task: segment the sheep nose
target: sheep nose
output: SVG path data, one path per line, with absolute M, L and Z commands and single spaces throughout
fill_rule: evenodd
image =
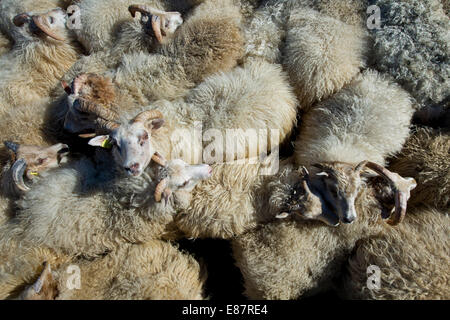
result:
M 350 224 L 354 222 L 355 218 L 356 217 L 349 216 L 351 217 L 344 217 L 343 219 L 343 223 L 348 224 Z
M 137 175 L 139 173 L 139 169 L 140 165 L 137 163 L 135 163 L 128 167 L 125 167 L 125 170 L 129 173 L 133 175 Z

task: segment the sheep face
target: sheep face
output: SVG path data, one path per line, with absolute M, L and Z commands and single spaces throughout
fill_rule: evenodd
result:
M 31 15 L 25 12 L 14 17 L 13 22 L 17 27 L 22 28 L 24 36 L 29 40 L 31 40 L 37 37 L 42 38 L 43 36 L 47 39 L 51 39 L 61 41 L 65 40 L 67 37 L 67 30 L 66 26 L 67 18 L 66 12 L 60 8 L 56 8 L 46 13 L 38 15 Z
M 113 105 L 115 97 L 115 90 L 114 86 L 109 78 L 104 77 L 94 74 L 80 74 L 75 78 L 70 86 L 66 82 L 62 82 L 62 86 L 68 95 L 67 101 L 68 105 L 68 110 L 65 116 L 64 123 L 64 129 L 69 132 L 75 134 L 86 135 L 95 136 L 94 132 L 100 129 L 107 129 L 107 122 L 117 119 L 117 114 L 114 110 Z
M 118 126 L 108 135 L 99 136 L 90 140 L 89 144 L 93 146 L 111 147 L 117 165 L 125 170 L 127 174 L 135 177 L 140 176 L 147 167 L 152 159 L 158 161 L 159 158 L 151 143 L 151 134 L 158 129 L 164 124 L 161 112 L 154 110 L 149 110 L 143 112 L 127 124 Z
M 364 166 L 365 162 L 355 166 L 350 164 L 337 162 L 335 163 L 326 163 L 313 165 L 320 170 L 311 176 L 311 182 L 314 188 L 319 191 L 319 192 L 327 204 L 329 204 L 332 209 L 342 223 L 351 223 L 356 219 L 355 200 L 362 182 L 360 174 Z
M 196 165 L 190 165 L 180 159 L 176 159 L 167 162 L 166 166 L 161 168 L 163 179 L 160 181 L 155 190 L 155 200 L 158 202 L 165 198 L 166 204 L 171 194 L 181 192 L 186 192 L 190 193 L 199 182 L 209 178 L 212 173 L 212 168 L 208 165 L 204 164 Z
M 351 164 L 338 162 L 316 164 L 312 166 L 320 170 L 312 175 L 310 179 L 311 184 L 325 204 L 330 206 L 337 216 L 338 219 L 344 223 L 352 223 L 356 218 L 355 201 L 362 183 L 361 173 L 365 169 L 371 169 L 382 177 L 388 184 L 394 194 L 393 198 L 386 190 L 382 192 L 384 200 L 394 198 L 395 206 L 389 213 L 383 213 L 383 218 L 389 218 L 387 223 L 391 225 L 399 224 L 405 217 L 407 206 L 407 202 L 410 197 L 410 193 L 417 185 L 416 181 L 412 178 L 404 178 L 397 174 L 388 170 L 380 165 L 370 161 L 363 161 L 355 166 Z M 383 207 L 390 207 L 385 203 L 379 203 Z M 382 191 L 382 188 L 377 189 Z
M 300 173 L 300 181 L 288 187 L 290 193 L 288 196 L 284 205 L 284 212 L 276 216 L 279 219 L 283 219 L 293 215 L 302 219 L 309 220 L 316 220 L 321 221 L 330 226 L 339 226 L 339 220 L 327 203 L 321 200 L 321 197 L 317 190 L 310 188 L 310 176 L 308 170 L 304 167 L 302 167 L 302 173 Z
M 48 147 L 44 147 L 20 145 L 12 142 L 5 142 L 6 147 L 14 152 L 14 158 L 17 159 L 12 166 L 10 170 L 12 175 L 13 181 L 19 190 L 28 192 L 29 188 L 24 181 L 24 177 L 31 181 L 40 174 L 50 169 L 58 167 L 61 163 L 65 161 L 69 151 L 68 146 L 64 144 L 58 144 Z
M 175 32 L 178 28 L 183 22 L 180 12 L 166 12 L 155 9 L 145 5 L 132 5 L 128 8 L 132 16 L 135 18 L 136 12 L 140 12 L 141 16 L 141 23 L 145 32 L 158 40 L 159 43 L 166 43 L 173 36 Z

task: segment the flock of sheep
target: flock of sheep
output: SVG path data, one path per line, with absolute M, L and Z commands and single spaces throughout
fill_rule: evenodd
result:
M 245 296 L 251 299 L 297 299 L 332 289 L 345 299 L 450 299 L 450 227 L 450 129 L 449 0 L 129 0 L 0 0 L 0 141 L 1 182 L 0 219 L 0 299 L 205 299 L 206 274 L 194 257 L 178 249 L 176 240 L 204 238 L 226 239 L 232 242 L 233 256 L 244 278 Z M 367 28 L 368 8 L 373 4 L 381 11 L 381 25 L 373 29 Z M 192 139 L 191 133 L 200 126 L 202 131 L 216 134 L 216 139 Z M 375 266 L 380 272 L 378 287 L 370 286 L 368 270 Z M 238 153 L 217 137 L 227 135 L 232 128 Z M 254 142 L 246 133 L 251 130 L 270 133 Z M 206 150 L 214 150 L 209 160 L 197 156 Z

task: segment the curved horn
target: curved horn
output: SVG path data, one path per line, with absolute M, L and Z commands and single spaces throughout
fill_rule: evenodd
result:
M 152 28 L 159 43 L 162 44 L 163 42 L 163 38 L 161 30 L 161 23 L 163 23 L 165 18 L 157 15 L 153 15 L 151 18 L 151 20 Z
M 8 141 L 4 141 L 4 144 L 5 146 L 16 154 L 17 154 L 18 150 L 19 150 L 20 145 L 14 142 Z
M 14 163 L 11 169 L 12 173 L 13 180 L 18 189 L 24 192 L 26 192 L 30 190 L 30 188 L 29 187 L 25 185 L 23 178 L 24 173 L 27 167 L 27 163 L 26 163 L 25 159 L 21 158 Z
M 168 184 L 168 178 L 161 180 L 157 186 L 155 190 L 154 196 L 156 202 L 161 202 L 162 197 L 165 190 Z
M 140 122 L 144 123 L 150 120 L 158 119 L 162 119 L 163 118 L 163 114 L 159 111 L 157 110 L 147 110 L 137 115 L 132 121 L 133 123 Z
M 356 172 L 361 172 L 367 164 L 369 162 L 366 160 L 362 161 L 354 168 L 355 173 Z
M 62 41 L 65 40 L 64 37 L 61 36 L 56 33 L 52 30 L 51 29 L 48 22 L 46 18 L 48 14 L 49 13 L 46 14 L 33 16 L 32 18 L 36 26 L 43 32 L 50 37 L 56 40 Z
M 134 19 L 136 12 L 141 12 L 139 13 L 144 14 L 148 15 L 152 14 L 153 9 L 150 7 L 146 5 L 130 5 L 128 8 L 128 9 Z
M 116 122 L 112 121 L 110 121 L 102 119 L 97 119 L 97 123 L 100 127 L 100 128 L 105 130 L 108 131 L 112 131 L 120 127 L 120 124 Z
M 19 14 L 14 17 L 13 20 L 14 25 L 18 27 L 22 27 L 24 24 L 30 20 L 30 16 L 26 13 L 21 13 L 23 14 Z
M 117 118 L 117 113 L 114 111 L 99 104 L 86 100 L 82 98 L 78 98 L 79 102 L 80 108 L 79 106 L 80 111 L 82 111 L 93 114 L 97 116 L 106 120 L 112 120 Z
M 395 208 L 393 213 L 387 222 L 388 224 L 393 225 L 397 225 L 402 222 L 405 216 L 407 207 L 407 202 L 410 197 L 410 191 L 414 189 L 417 185 L 416 181 L 412 178 L 404 178 L 396 173 L 390 171 L 384 167 L 378 164 L 368 161 L 366 166 L 379 174 L 388 181 L 391 185 L 395 193 L 394 200 L 395 198 Z
M 152 160 L 156 163 L 163 167 L 165 167 L 167 166 L 167 162 L 165 158 L 160 154 L 157 152 L 156 151 L 152 157 Z

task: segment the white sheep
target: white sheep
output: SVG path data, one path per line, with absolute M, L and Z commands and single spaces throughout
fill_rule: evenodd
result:
M 386 203 L 393 204 L 392 188 L 385 188 L 387 184 L 376 178 L 368 181 L 364 188 L 360 189 L 355 203 L 358 213 L 358 219 L 352 224 L 345 224 L 336 228 L 332 228 L 320 222 L 300 220 L 283 220 L 263 225 L 258 228 L 238 237 L 232 242 L 234 258 L 244 277 L 245 295 L 251 299 L 296 299 L 313 295 L 332 288 L 334 279 L 339 276 L 345 262 L 358 240 L 364 239 L 391 232 L 391 227 L 380 220 L 385 215 Z M 288 185 L 280 185 L 280 195 L 290 192 L 295 195 L 296 190 Z M 311 214 L 308 207 L 299 207 L 294 203 L 295 210 L 302 216 Z M 339 220 L 333 211 L 329 209 L 328 223 Z M 319 206 L 311 207 L 318 211 L 325 210 L 327 204 L 319 201 Z M 398 182 L 412 183 L 407 179 L 399 179 Z
M 400 151 L 409 134 L 409 127 L 413 112 L 412 102 L 409 94 L 398 86 L 374 71 L 367 70 L 340 91 L 328 99 L 317 105 L 304 115 L 295 146 L 295 158 L 298 165 L 306 166 L 311 173 L 313 188 L 320 190 L 327 201 L 332 204 L 342 221 L 348 223 L 356 219 L 356 213 L 353 204 L 361 182 L 359 175 L 354 173 L 365 168 L 361 165 L 366 161 L 371 161 L 384 166 L 386 158 Z
M 18 26 L 19 34 L 14 39 L 15 43 L 13 49 L 0 57 L 0 66 L 2 70 L 0 77 L 0 112 L 2 113 L 10 107 L 35 103 L 39 100 L 46 100 L 58 83 L 60 78 L 71 66 L 77 60 L 79 53 L 77 45 L 73 43 L 69 30 L 65 27 L 66 19 L 66 13 L 60 9 L 55 9 L 43 14 L 35 15 L 25 13 L 17 15 L 14 19 L 14 23 Z M 53 20 L 53 24 L 48 23 Z
M 183 98 L 172 101 L 162 100 L 156 101 L 149 106 L 136 108 L 136 105 L 121 103 L 103 103 L 89 97 L 89 92 L 112 96 L 110 86 L 105 81 L 97 80 L 97 84 L 87 79 L 98 79 L 98 77 L 89 75 L 75 81 L 72 87 L 74 93 L 69 96 L 72 105 L 65 117 L 65 129 L 74 133 L 99 132 L 116 128 L 119 121 L 124 124 L 140 110 L 155 109 L 161 112 L 166 124 L 153 135 L 148 130 L 148 136 L 152 135 L 151 143 L 154 149 L 167 158 L 181 158 L 190 163 L 203 162 L 198 157 L 203 155 L 203 147 L 216 150 L 216 161 L 228 161 L 244 157 L 254 157 L 268 150 L 269 144 L 257 143 L 256 154 L 251 154 L 254 141 L 247 142 L 245 129 L 253 130 L 259 135 L 259 130 L 266 130 L 268 139 L 273 141 L 271 148 L 282 143 L 289 135 L 296 122 L 296 100 L 281 68 L 262 61 L 252 61 L 242 67 L 238 67 L 229 72 L 215 75 L 208 78 Z M 196 133 L 196 124 L 202 126 L 200 137 L 210 129 L 218 131 L 223 139 L 211 141 L 192 140 L 188 137 Z M 236 153 L 225 140 L 228 129 L 241 129 L 236 134 L 236 147 L 242 154 Z M 133 125 L 128 130 L 129 140 L 134 142 L 132 148 L 141 149 L 133 137 L 138 131 L 134 132 Z M 135 160 L 143 170 L 149 158 Z M 280 135 L 271 140 L 271 130 L 275 130 Z M 82 112 L 92 114 L 86 119 Z M 212 164 L 208 158 L 204 160 Z M 87 92 L 84 98 L 82 92 Z M 118 94 L 119 99 L 123 95 Z M 141 130 L 145 128 L 134 128 Z
M 361 69 L 365 67 L 369 49 L 369 43 L 363 27 L 350 25 L 310 9 L 301 8 L 290 11 L 287 23 L 287 30 L 285 44 L 283 52 L 283 64 L 289 75 L 292 84 L 303 108 L 309 108 L 316 102 L 325 99 L 341 89 L 360 73 Z

